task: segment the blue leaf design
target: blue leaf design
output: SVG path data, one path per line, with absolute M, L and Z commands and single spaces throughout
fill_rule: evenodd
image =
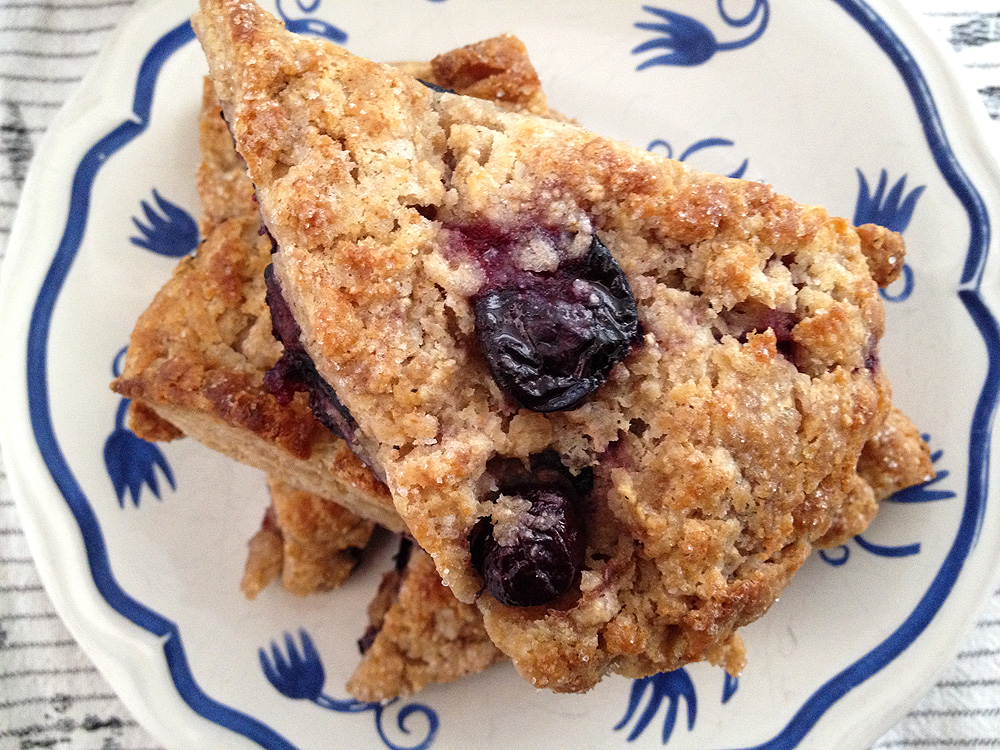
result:
M 634 680 L 625 716 L 613 729 L 617 731 L 625 727 L 633 717 L 643 700 L 649 694 L 647 705 L 627 738 L 629 742 L 633 741 L 643 733 L 658 711 L 662 702 L 666 699 L 668 704 L 663 726 L 662 739 L 663 744 L 667 743 L 673 731 L 676 721 L 680 699 L 685 698 L 687 709 L 687 725 L 689 731 L 693 729 L 695 723 L 697 710 L 697 698 L 693 683 L 685 668 Z
M 103 454 L 106 469 L 112 482 L 120 508 L 124 507 L 125 495 L 129 494 L 134 507 L 138 507 L 142 488 L 147 485 L 157 499 L 161 499 L 156 469 L 160 470 L 172 489 L 176 489 L 174 477 L 170 467 L 159 447 L 140 438 L 125 426 L 125 419 L 130 403 L 130 399 L 121 399 L 116 412 L 115 427 L 105 442 Z M 115 356 L 112 366 L 112 372 L 115 377 L 120 376 L 120 367 L 126 350 L 124 346 Z
M 663 19 L 664 23 L 636 23 L 635 28 L 655 32 L 662 35 L 641 44 L 632 49 L 632 54 L 641 54 L 651 50 L 666 49 L 668 52 L 642 62 L 637 68 L 638 72 L 657 65 L 673 65 L 690 66 L 702 64 L 714 55 L 718 47 L 714 34 L 700 21 L 678 13 L 650 6 L 643 6 L 644 10 Z
M 724 682 L 721 703 L 726 704 L 734 696 L 738 689 L 739 683 L 739 678 L 731 675 L 727 672 L 724 672 Z
M 195 249 L 198 244 L 198 228 L 193 218 L 179 206 L 165 199 L 154 188 L 153 195 L 160 213 L 144 200 L 140 203 L 148 225 L 133 216 L 132 221 L 142 236 L 130 237 L 131 243 L 161 255 L 172 257 L 181 257 Z
M 299 634 L 302 642 L 302 654 L 298 649 L 294 640 L 290 634 L 285 633 L 284 640 L 287 657 L 277 643 L 272 640 L 270 658 L 263 648 L 258 650 L 259 659 L 265 675 L 270 683 L 284 696 L 294 699 L 318 700 L 322 694 L 325 681 L 325 671 L 311 638 L 305 630 L 300 630 Z
M 291 18 L 284 12 L 282 0 L 277 0 L 276 9 L 289 31 L 302 34 L 309 34 L 321 37 L 338 44 L 345 44 L 349 36 L 345 31 L 321 19 L 314 18 L 296 19 Z M 306 3 L 301 0 L 297 0 L 297 7 L 302 12 L 308 14 L 315 12 L 319 7 L 321 0 L 316 0 Z
M 642 6 L 645 11 L 661 19 L 658 23 L 640 22 L 635 24 L 636 28 L 660 35 L 635 47 L 631 54 L 639 54 L 660 49 L 667 50 L 664 54 L 658 55 L 639 64 L 636 69 L 641 71 L 647 68 L 660 65 L 694 66 L 708 61 L 716 52 L 740 49 L 756 41 L 764 33 L 769 21 L 769 0 L 756 0 L 752 8 L 745 16 L 735 17 L 728 14 L 724 6 L 724 0 L 717 0 L 718 13 L 726 24 L 735 28 L 745 27 L 759 19 L 758 27 L 749 36 L 726 42 L 719 42 L 714 34 L 705 24 L 689 16 L 668 10 L 651 6 Z
M 439 720 L 436 713 L 426 705 L 413 703 L 404 705 L 397 714 L 396 725 L 403 734 L 409 735 L 413 732 L 408 726 L 408 719 L 415 714 L 424 716 L 427 723 L 426 734 L 413 745 L 401 746 L 391 741 L 385 732 L 384 715 L 387 708 L 398 704 L 398 700 L 389 701 L 385 704 L 337 699 L 324 694 L 325 673 L 320 656 L 311 638 L 304 629 L 299 629 L 300 648 L 291 634 L 285 632 L 283 649 L 274 640 L 270 644 L 270 654 L 263 648 L 258 649 L 258 656 L 265 677 L 278 692 L 288 698 L 310 700 L 320 707 L 342 713 L 359 713 L 370 712 L 374 714 L 375 727 L 381 739 L 390 750 L 426 750 L 432 743 L 439 726 Z
M 946 469 L 937 473 L 936 477 L 923 484 L 913 486 L 900 491 L 888 498 L 888 502 L 901 503 L 916 503 L 931 502 L 948 499 L 955 497 L 956 493 L 949 490 L 939 490 L 931 489 L 932 486 L 948 478 L 949 473 Z
M 888 174 L 885 169 L 881 170 L 879 181 L 873 194 L 869 183 L 861 170 L 857 169 L 859 187 L 853 223 L 858 226 L 869 223 L 877 224 L 898 232 L 904 232 L 910 222 L 918 200 L 927 186 L 919 186 L 903 197 L 906 185 L 907 175 L 903 175 L 886 194 L 888 183 Z

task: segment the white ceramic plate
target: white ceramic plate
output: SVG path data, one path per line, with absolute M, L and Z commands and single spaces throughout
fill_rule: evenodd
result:
M 194 247 L 196 122 L 204 63 L 179 3 L 163 0 L 143 5 L 124 23 L 73 101 L 57 118 L 32 168 L 4 266 L 0 326 L 3 448 L 26 531 L 48 590 L 71 630 L 140 719 L 167 744 L 179 748 L 567 747 L 778 748 L 865 748 L 920 694 L 957 648 L 994 579 L 1000 529 L 996 499 L 990 499 L 991 420 L 998 396 L 997 254 L 989 229 L 1000 214 L 996 169 L 972 107 L 945 59 L 899 2 L 848 0 L 654 0 L 639 2 L 495 0 L 287 0 L 279 10 L 293 27 L 347 40 L 348 49 L 376 59 L 418 59 L 495 33 L 514 31 L 528 44 L 553 105 L 594 129 L 688 160 L 701 168 L 763 179 L 803 202 L 819 203 L 860 223 L 875 220 L 905 232 L 909 248 L 906 276 L 887 295 L 888 333 L 883 349 L 899 403 L 931 437 L 939 479 L 887 505 L 869 531 L 843 548 L 812 557 L 771 613 L 745 631 L 751 663 L 737 683 L 705 664 L 637 683 L 615 676 L 584 697 L 535 692 L 507 666 L 382 707 L 346 704 L 343 684 L 358 660 L 355 645 L 384 560 L 371 562 L 340 591 L 302 600 L 273 587 L 251 604 L 237 589 L 246 546 L 267 502 L 262 476 L 186 440 L 148 449 L 121 426 L 122 401 L 106 387 L 133 324 L 181 255 Z M 312 670 L 291 664 L 268 680 L 259 654 L 306 654 Z M 134 485 L 119 502 L 115 486 Z

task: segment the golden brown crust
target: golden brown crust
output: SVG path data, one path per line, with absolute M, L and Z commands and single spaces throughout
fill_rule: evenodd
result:
M 270 261 L 270 241 L 259 235 L 260 218 L 252 184 L 236 151 L 210 82 L 206 78 L 199 119 L 201 160 L 196 181 L 202 205 L 201 231 L 206 238 L 194 257 L 182 260 L 133 331 L 122 377 L 112 387 L 133 400 L 129 415 L 135 433 L 152 441 L 179 438 L 182 424 L 192 437 L 244 462 L 271 472 L 285 481 L 328 497 L 339 497 L 355 510 L 398 532 L 404 528 L 384 488 L 341 442 L 317 423 L 301 393 L 289 406 L 280 406 L 263 386 L 263 376 L 282 353 L 270 330 L 270 314 L 264 299 L 263 269 Z M 509 36 L 470 45 L 434 58 L 441 69 L 463 72 L 462 81 L 450 80 L 448 86 L 478 87 L 478 75 L 491 77 L 491 86 L 502 88 L 504 81 L 520 83 L 512 106 L 544 107 L 544 99 L 522 43 Z M 428 81 L 437 82 L 430 62 L 399 64 Z M 477 72 L 468 69 L 473 59 L 483 64 Z M 490 64 L 490 55 L 502 56 L 502 64 Z M 487 95 L 493 90 L 487 85 L 480 93 Z
M 248 542 L 248 552 L 241 584 L 241 590 L 248 599 L 255 599 L 270 583 L 281 575 L 284 562 L 284 542 L 283 537 L 273 520 L 273 512 L 269 509 L 260 529 Z
M 271 256 L 269 242 L 257 234 L 258 220 L 255 216 L 223 219 L 192 257 L 182 259 L 172 276 L 137 322 L 120 377 L 111 384 L 114 390 L 144 408 L 143 416 L 150 410 L 186 434 L 241 461 L 276 474 L 292 484 L 322 491 L 323 496 L 341 498 L 352 508 L 396 530 L 403 529 L 385 488 L 343 443 L 315 420 L 302 393 L 287 406 L 280 406 L 264 387 L 264 374 L 279 358 L 281 349 L 270 333 L 270 316 L 264 301 L 263 270 Z M 158 436 L 137 424 L 150 437 Z
M 228 218 L 239 217 L 254 219 L 258 213 L 254 198 L 252 182 L 247 178 L 245 164 L 233 147 L 230 135 L 210 81 L 206 77 L 203 87 L 202 105 L 199 116 L 199 149 L 201 158 L 196 177 L 197 187 L 202 206 L 200 225 L 202 236 L 208 236 L 214 228 Z
M 549 111 L 539 78 L 523 43 L 514 35 L 502 35 L 467 46 L 432 59 L 431 64 L 432 80 L 445 88 L 470 96 L 493 101 L 506 108 L 547 116 Z
M 414 693 L 432 683 L 448 682 L 477 673 L 503 659 L 503 655 L 491 642 L 483 626 L 482 617 L 474 605 L 459 602 L 442 583 L 431 558 L 418 548 L 414 548 L 404 571 L 388 573 L 369 611 L 371 627 L 378 632 L 347 684 L 347 691 L 361 701 L 380 701 Z
M 360 560 L 362 550 L 367 545 L 375 527 L 374 523 L 363 519 L 331 500 L 297 490 L 272 477 L 267 478 L 273 504 L 266 515 L 260 532 L 251 540 L 242 587 L 245 594 L 252 599 L 271 580 L 280 574 L 283 587 L 291 593 L 302 596 L 335 588 L 345 581 Z M 275 536 L 281 542 L 276 557 L 274 543 Z
M 263 270 L 270 260 L 270 242 L 259 234 L 260 221 L 253 190 L 211 90 L 206 88 L 200 119 L 200 147 L 203 158 L 197 179 L 204 210 L 201 225 L 206 237 L 194 256 L 181 260 L 171 276 L 135 325 L 121 376 L 111 385 L 115 391 L 134 400 L 130 410 L 131 427 L 141 436 L 151 440 L 170 439 L 185 433 L 213 448 L 297 486 L 304 486 L 326 497 L 337 497 L 352 509 L 397 531 L 404 529 L 385 488 L 342 442 L 315 420 L 302 393 L 286 406 L 280 406 L 264 387 L 264 374 L 280 357 L 281 347 L 271 334 L 270 314 L 264 298 Z
M 263 216 L 280 247 L 274 265 L 286 298 L 303 330 L 303 344 L 378 451 L 398 511 L 459 599 L 473 601 L 483 584 L 470 562 L 468 534 L 479 517 L 490 514 L 479 493 L 491 480 L 486 463 L 495 456 L 524 458 L 551 448 L 572 468 L 594 467 L 597 485 L 586 508 L 588 555 L 578 588 L 546 608 L 515 609 L 478 596 L 491 636 L 531 682 L 558 690 L 585 690 L 609 669 L 634 675 L 667 669 L 701 658 L 740 662 L 735 630 L 765 612 L 815 543 L 862 527 L 871 514 L 855 469 L 863 444 L 874 435 L 890 409 L 889 386 L 876 354 L 885 316 L 858 234 L 847 222 L 774 193 L 770 187 L 705 174 L 564 124 L 503 111 L 486 103 L 429 90 L 405 76 L 323 42 L 294 37 L 249 2 L 205 0 L 194 22 L 238 144 L 257 185 Z M 475 344 L 472 300 L 483 282 L 482 267 L 456 249 L 464 230 L 482 225 L 525 237 L 538 225 L 589 238 L 595 231 L 614 254 L 636 293 L 645 337 L 596 394 L 575 411 L 541 415 L 517 409 L 497 389 Z M 788 322 L 788 337 L 778 341 L 770 315 Z
M 861 241 L 861 248 L 867 260 L 872 277 L 880 287 L 886 287 L 900 277 L 904 263 L 905 246 L 902 236 L 898 233 L 881 226 L 873 224 L 866 224 L 855 228 Z
M 930 481 L 935 475 L 928 446 L 922 437 L 920 431 L 906 415 L 894 408 L 874 437 L 866 443 L 858 460 L 857 470 L 860 477 L 871 487 L 876 498 L 880 501 L 905 488 Z
M 139 437 L 150 442 L 175 440 L 185 435 L 174 425 L 164 419 L 142 402 L 133 401 L 129 406 L 128 415 L 129 428 Z

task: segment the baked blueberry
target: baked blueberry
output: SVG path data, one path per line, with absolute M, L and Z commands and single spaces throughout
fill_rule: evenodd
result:
M 582 259 L 565 261 L 552 273 L 523 272 L 520 277 L 504 285 L 489 288 L 475 300 L 475 318 L 477 338 L 494 380 L 507 395 L 524 407 L 537 412 L 570 410 L 578 406 L 606 380 L 612 367 L 624 358 L 640 335 L 635 297 L 624 274 L 606 247 L 595 234 L 589 251 Z
M 583 562 L 586 542 L 577 506 L 580 501 L 571 479 L 552 470 L 545 470 L 538 474 L 532 485 L 523 475 L 515 477 L 513 485 L 502 488 L 493 518 L 482 518 L 474 528 L 470 539 L 472 562 L 482 576 L 487 591 L 502 604 L 521 607 L 544 605 L 566 592 L 575 581 Z
M 266 302 L 270 309 L 273 336 L 284 345 L 284 351 L 278 362 L 265 374 L 264 383 L 267 390 L 283 405 L 289 404 L 296 392 L 307 392 L 309 396 L 309 405 L 315 417 L 329 430 L 346 441 L 357 457 L 379 474 L 370 452 L 361 444 L 358 427 L 349 410 L 342 404 L 333 388 L 319 375 L 314 363 L 305 350 L 300 341 L 301 332 L 275 278 L 272 265 L 268 265 L 264 272 L 266 288 Z

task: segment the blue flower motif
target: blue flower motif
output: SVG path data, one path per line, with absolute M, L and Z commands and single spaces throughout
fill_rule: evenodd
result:
M 284 22 L 288 30 L 295 33 L 310 34 L 324 38 L 338 44 L 344 44 L 348 38 L 348 34 L 341 29 L 321 19 L 315 18 L 293 19 L 286 14 L 282 6 L 282 0 L 277 0 L 276 6 L 278 13 Z M 296 5 L 301 12 L 308 14 L 315 12 L 319 7 L 321 0 L 312 0 L 308 2 L 304 0 L 296 0 Z
M 950 473 L 946 470 L 937 471 L 935 478 L 924 483 L 906 488 L 887 498 L 886 502 L 909 504 L 940 501 L 955 497 L 955 492 L 948 490 L 932 489 L 932 487 L 947 478 Z M 878 556 L 890 558 L 906 557 L 919 554 L 921 547 L 920 542 L 903 545 L 881 545 L 869 541 L 859 534 L 853 537 L 853 541 L 865 551 Z M 845 544 L 832 549 L 819 551 L 821 559 L 835 567 L 840 567 L 849 561 L 851 549 Z M 936 464 L 943 457 L 943 449 L 931 453 L 932 464 Z M 924 434 L 923 439 L 928 442 L 931 436 Z
M 161 255 L 172 257 L 182 257 L 197 248 L 199 236 L 197 224 L 189 214 L 177 205 L 165 199 L 154 188 L 153 195 L 162 216 L 144 199 L 141 203 L 148 225 L 133 216 L 132 220 L 142 236 L 134 236 L 130 238 L 132 244 L 145 248 Z
M 632 687 L 626 714 L 614 728 L 615 732 L 625 727 L 635 714 L 648 691 L 649 700 L 627 739 L 630 743 L 640 736 L 658 712 L 661 703 L 666 699 L 668 704 L 662 732 L 662 743 L 666 745 L 674 729 L 681 697 L 687 701 L 687 725 L 689 731 L 693 729 L 695 723 L 697 710 L 697 698 L 693 682 L 685 669 L 681 668 L 670 672 L 661 673 L 635 680 Z
M 681 153 L 677 160 L 683 162 L 696 153 L 705 149 L 718 146 L 733 146 L 734 142 L 728 139 L 713 137 L 708 137 L 695 142 Z M 664 150 L 667 158 L 673 158 L 673 150 L 670 143 L 662 139 L 655 139 L 647 146 L 647 150 L 652 152 L 658 149 Z M 727 176 L 734 178 L 741 178 L 745 173 L 748 166 L 748 159 L 744 159 L 743 163 L 733 172 Z
M 390 750 L 425 750 L 433 743 L 439 724 L 437 714 L 426 705 L 413 703 L 403 706 L 399 711 L 396 721 L 397 728 L 404 734 L 410 734 L 411 730 L 405 725 L 412 714 L 422 714 L 427 722 L 426 735 L 417 744 L 405 746 L 393 743 L 386 735 L 383 724 L 385 708 L 397 703 L 397 699 L 384 703 L 337 699 L 324 694 L 325 674 L 321 659 L 310 636 L 304 629 L 299 629 L 300 648 L 291 634 L 284 633 L 284 650 L 273 640 L 270 645 L 270 654 L 262 647 L 258 652 L 260 663 L 265 676 L 275 689 L 287 698 L 308 700 L 323 708 L 342 713 L 354 713 L 373 712 L 376 729 L 381 739 Z
M 636 28 L 657 33 L 658 37 L 649 40 L 635 47 L 631 54 L 640 54 L 653 50 L 667 49 L 666 53 L 647 59 L 636 67 L 640 71 L 653 66 L 664 65 L 695 66 L 708 61 L 716 52 L 740 49 L 756 41 L 765 31 L 769 18 L 769 0 L 756 0 L 748 14 L 742 17 L 732 17 L 725 11 L 724 0 L 717 0 L 718 14 L 729 27 L 740 28 L 759 20 L 758 26 L 749 36 L 728 42 L 719 42 L 711 30 L 703 23 L 689 16 L 652 6 L 643 6 L 643 10 L 663 20 L 657 23 L 635 23 Z
M 950 473 L 946 470 L 936 471 L 936 477 L 924 483 L 906 488 L 892 495 L 887 501 L 895 503 L 922 503 L 950 499 L 956 496 L 955 492 L 948 490 L 932 489 L 932 487 L 947 478 Z M 932 464 L 936 464 L 943 455 L 943 450 L 940 449 L 931 453 Z M 930 436 L 924 433 L 923 439 L 929 442 Z
M 876 190 L 872 193 L 868 182 L 861 170 L 857 169 L 859 188 L 853 222 L 858 226 L 870 223 L 881 225 L 891 230 L 902 233 L 908 227 L 917 202 L 927 186 L 919 186 L 904 197 L 907 175 L 903 175 L 886 194 L 888 175 L 885 169 L 881 170 L 880 178 Z
M 726 704 L 733 696 L 737 691 L 739 684 L 739 678 L 732 676 L 727 671 L 724 675 L 724 682 L 721 703 Z
M 105 443 L 103 452 L 106 469 L 113 484 L 120 507 L 124 507 L 125 494 L 130 493 L 133 506 L 138 507 L 142 488 L 147 485 L 157 499 L 161 499 L 156 472 L 158 466 L 172 489 L 176 489 L 175 482 L 171 469 L 159 447 L 140 438 L 124 425 L 130 399 L 121 399 L 116 413 L 115 427 Z M 120 362 L 126 350 L 122 348 L 115 357 L 112 367 L 113 376 L 120 376 Z
M 857 169 L 859 187 L 853 223 L 858 226 L 872 222 L 901 233 L 908 227 L 917 203 L 926 186 L 919 186 L 911 191 L 904 197 L 907 175 L 903 175 L 886 194 L 888 175 L 885 169 L 881 170 L 879 181 L 873 195 L 868 181 L 860 169 Z M 892 302 L 900 302 L 906 300 L 912 294 L 914 287 L 913 270 L 905 263 L 902 270 L 903 289 L 893 292 L 884 289 L 879 291 L 883 299 Z

